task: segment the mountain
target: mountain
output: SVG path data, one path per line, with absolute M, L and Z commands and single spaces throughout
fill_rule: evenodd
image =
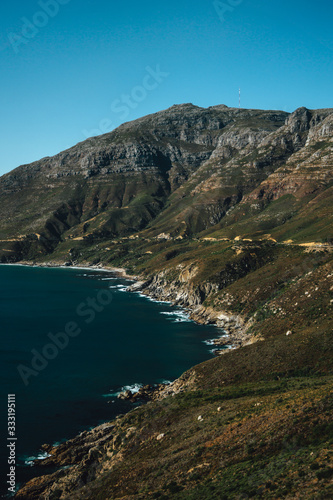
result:
M 272 230 L 277 240 L 290 239 L 292 235 L 298 239 L 331 237 L 323 220 L 324 211 L 330 210 L 332 146 L 333 109 L 311 111 L 302 107 L 290 115 L 284 112 L 235 109 L 220 105 L 206 109 L 185 103 L 125 124 L 110 133 L 87 140 L 55 156 L 22 166 L 0 178 L 0 201 L 2 209 L 0 237 L 2 244 L 0 255 L 2 261 L 36 257 L 51 252 L 68 240 L 89 242 L 101 239 L 112 239 L 137 233 L 143 236 L 157 236 L 162 233 L 175 237 L 190 237 L 200 234 L 216 236 L 263 235 Z
M 333 346 L 332 337 L 333 271 L 332 239 L 333 187 L 333 109 L 310 110 L 302 107 L 290 114 L 279 111 L 245 110 L 219 105 L 206 109 L 184 103 L 125 124 L 110 133 L 84 141 L 57 155 L 18 168 L 0 178 L 1 228 L 0 261 L 9 262 L 123 267 L 137 279 L 129 289 L 188 308 L 195 322 L 218 325 L 227 335 L 215 339 L 217 357 L 184 373 L 155 401 L 57 447 L 43 446 L 51 455 L 44 464 L 59 468 L 54 474 L 35 478 L 17 493 L 17 498 L 91 498 L 156 499 L 333 498 L 332 429 Z
M 8 247 L 24 256 L 28 248 L 32 247 L 44 252 L 52 251 L 61 241 L 78 237 L 93 238 L 127 235 L 145 228 L 159 215 L 163 213 L 172 196 L 177 196 L 181 186 L 186 186 L 194 173 L 198 173 L 214 153 L 227 157 L 250 143 L 256 144 L 284 122 L 287 113 L 236 110 L 218 106 L 207 110 L 190 105 L 174 106 L 167 110 L 123 125 L 111 133 L 89 139 L 62 153 L 19 168 L 0 178 L 0 200 L 4 215 L 1 222 L 1 240 L 18 238 L 19 243 Z M 209 223 L 210 215 L 203 214 L 202 229 Z M 214 216 L 217 221 L 221 218 L 219 207 Z

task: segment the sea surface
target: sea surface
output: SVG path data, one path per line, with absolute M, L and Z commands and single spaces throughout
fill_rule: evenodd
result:
M 40 447 L 43 443 L 58 443 L 133 408 L 132 403 L 119 401 L 116 396 L 124 388 L 138 388 L 142 384 L 151 384 L 174 380 L 189 368 L 212 357 L 209 340 L 223 333 L 211 326 L 200 326 L 189 320 L 187 314 L 179 308 L 166 303 L 155 302 L 137 293 L 126 292 L 126 287 L 132 282 L 120 278 L 110 272 L 69 268 L 44 268 L 13 265 L 0 265 L 0 298 L 1 446 L 1 494 L 6 493 L 7 456 L 7 394 L 16 394 L 16 480 L 18 485 L 37 474 L 39 469 L 28 464 L 36 457 L 43 457 Z M 55 337 L 59 345 L 55 345 Z

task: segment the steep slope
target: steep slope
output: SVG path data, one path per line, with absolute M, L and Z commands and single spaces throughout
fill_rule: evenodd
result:
M 164 233 L 172 221 L 179 229 L 182 221 L 186 221 L 186 231 L 183 225 L 183 233 L 195 234 L 208 228 L 202 235 L 214 237 L 226 236 L 233 237 L 239 235 L 259 237 L 276 226 L 280 226 L 310 203 L 310 212 L 315 209 L 317 202 L 313 200 L 331 186 L 332 180 L 333 148 L 333 109 L 311 111 L 301 107 L 293 113 L 282 127 L 268 135 L 258 144 L 252 143 L 244 144 L 239 151 L 230 152 L 226 159 L 225 147 L 217 148 L 212 155 L 171 198 L 171 206 L 155 220 L 154 226 Z M 212 235 L 211 227 L 215 225 L 214 229 L 223 228 L 221 232 Z M 271 204 L 284 196 L 284 202 Z M 318 204 L 322 203 L 319 197 Z
M 245 498 L 264 499 L 330 499 L 333 493 L 332 430 L 332 344 L 328 336 L 312 338 L 311 356 L 306 353 L 311 343 L 305 334 L 299 338 L 280 338 L 268 344 L 259 343 L 199 365 L 188 371 L 169 388 L 169 396 L 133 410 L 128 413 L 57 446 L 43 445 L 49 456 L 39 470 L 45 474 L 30 481 L 15 495 L 16 499 L 114 499 L 133 500 L 162 499 L 239 500 Z M 59 470 L 48 475 L 48 466 L 55 466 Z
M 240 110 L 219 106 L 204 109 L 189 104 L 177 106 L 123 125 L 111 133 L 85 141 L 52 158 L 45 158 L 30 165 L 25 165 L 0 178 L 0 201 L 2 209 L 0 236 L 2 243 L 2 260 L 9 258 L 36 257 L 40 254 L 51 252 L 60 241 L 70 238 L 112 238 L 133 233 L 143 229 L 169 204 L 169 197 L 216 152 L 229 157 L 248 144 L 257 145 L 270 133 L 283 125 L 287 114 L 282 112 Z M 218 208 L 211 222 L 218 222 L 220 217 Z
M 137 234 L 145 239 L 162 236 L 185 238 L 199 235 L 211 238 L 233 238 L 237 236 L 258 239 L 268 236 L 278 241 L 291 240 L 298 242 L 327 241 L 331 239 L 332 187 L 332 143 L 333 109 L 311 110 L 302 107 L 290 115 L 277 111 L 239 110 L 221 105 L 204 109 L 186 103 L 125 124 L 109 134 L 89 139 L 54 157 L 20 167 L 0 179 L 0 200 L 2 211 L 0 234 L 1 246 L 0 255 L 1 261 L 35 258 L 61 248 L 61 243 L 70 240 L 75 248 L 83 239 L 88 246 L 100 241 Z
M 210 231 L 206 232 L 212 237 L 237 235 L 261 237 L 266 233 L 279 241 L 294 239 L 299 242 L 328 241 L 332 240 L 332 218 L 333 142 L 333 109 L 310 111 L 305 108 L 301 108 L 290 116 L 285 125 L 265 139 L 256 150 L 236 161 L 244 170 L 252 167 L 267 168 L 274 170 L 253 191 L 244 196 L 237 208 L 229 213 L 219 227 L 225 229 L 214 234 Z

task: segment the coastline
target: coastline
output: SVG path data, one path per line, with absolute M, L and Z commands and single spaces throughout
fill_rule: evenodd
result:
M 128 291 L 137 292 L 153 301 L 163 302 L 181 307 L 188 314 L 190 319 L 198 324 L 211 324 L 218 328 L 223 328 L 223 334 L 208 342 L 217 349 L 211 349 L 212 357 L 229 352 L 244 345 L 240 336 L 241 325 L 237 317 L 228 317 L 210 308 L 206 308 L 200 304 L 191 305 L 184 302 L 180 303 L 169 288 L 159 283 L 159 288 L 150 289 L 151 282 L 149 279 L 144 281 L 142 277 L 128 274 L 125 268 L 121 268 L 102 265 L 91 265 L 85 262 L 80 265 L 68 265 L 68 263 L 51 261 L 44 263 L 25 261 L 6 265 L 17 265 L 30 267 L 70 269 L 109 272 L 116 274 L 120 278 L 127 279 L 134 282 L 127 287 Z M 43 444 L 41 448 L 45 454 L 45 458 L 33 460 L 34 465 L 38 467 L 38 475 L 43 468 L 52 467 L 61 468 L 67 465 L 69 455 L 74 457 L 73 465 L 81 462 L 83 458 L 81 452 L 84 448 L 87 454 L 92 445 L 110 438 L 114 433 L 123 416 L 118 414 L 115 419 L 83 432 L 59 445 Z M 152 401 L 160 401 L 169 396 L 173 396 L 190 389 L 195 381 L 194 367 L 192 367 L 179 377 L 168 384 L 158 384 L 144 388 L 121 398 L 142 405 L 146 404 Z M 41 481 L 48 483 L 53 481 L 52 474 L 44 476 L 39 475 L 21 486 L 14 498 L 20 498 L 29 487 Z M 127 415 L 137 409 L 136 405 L 125 414 Z M 228 333 L 223 327 L 228 328 Z M 233 340 L 237 344 L 231 344 Z
M 96 265 L 90 265 L 88 262 L 83 265 L 78 265 L 70 264 L 67 262 L 61 262 L 51 261 L 46 263 L 42 263 L 27 261 L 19 261 L 15 263 L 3 263 L 0 265 L 11 266 L 25 266 L 29 267 L 52 268 L 74 269 L 89 270 L 97 270 L 102 271 L 113 272 L 120 275 L 120 277 L 128 279 L 135 280 L 137 277 L 127 274 L 127 273 L 125 268 L 120 268 L 108 266 Z
M 48 468 L 62 467 L 67 459 L 69 454 L 73 453 L 78 460 L 76 448 L 81 445 L 89 450 L 92 442 L 102 429 L 103 433 L 108 429 L 113 431 L 113 426 L 109 427 L 113 421 L 107 421 L 102 424 L 77 434 L 74 438 L 68 439 L 60 444 L 53 443 L 47 444 L 40 443 L 42 449 L 40 456 L 32 457 L 30 466 L 36 467 L 35 471 L 31 473 L 36 475 L 20 486 L 19 491 L 32 481 L 38 480 L 42 473 L 47 474 Z M 136 404 L 125 413 L 127 414 L 136 409 L 138 402 L 141 406 L 152 401 L 161 400 L 170 395 L 174 395 L 184 391 L 187 383 L 182 374 L 180 377 L 173 380 L 169 383 L 160 383 L 149 386 L 145 386 L 134 391 L 130 397 L 119 398 Z M 107 266 L 83 264 L 69 266 L 62 262 L 57 262 L 51 261 L 46 263 L 42 263 L 26 261 L 21 261 L 16 263 L 0 264 L 4 266 L 13 266 L 48 269 L 67 269 L 113 273 L 118 277 L 135 282 L 135 285 L 140 286 L 145 283 L 137 276 L 129 275 L 124 268 Z M 170 304 L 170 301 L 162 300 L 158 301 Z M 83 438 L 87 438 L 86 444 L 83 444 Z M 146 294 L 140 294 L 146 296 L 147 299 L 152 299 Z M 114 418 L 117 422 L 119 415 Z M 132 282 L 129 286 L 133 286 Z
M 150 288 L 151 280 L 143 280 L 140 276 L 128 274 L 126 268 L 107 266 L 103 264 L 91 265 L 88 261 L 78 265 L 68 262 L 50 261 L 45 263 L 41 263 L 28 261 L 20 261 L 16 263 L 7 263 L 2 265 L 18 265 L 31 267 L 50 268 L 76 269 L 81 270 L 94 270 L 103 272 L 112 272 L 122 278 L 135 282 L 127 287 L 127 291 L 132 292 L 138 292 L 150 299 L 160 302 L 168 303 L 174 306 L 179 306 L 188 314 L 191 320 L 200 325 L 206 325 L 210 324 L 223 331 L 222 335 L 212 338 L 209 345 L 217 347 L 211 350 L 212 354 L 216 356 L 223 355 L 230 351 L 252 343 L 261 339 L 255 339 L 251 336 L 246 335 L 246 331 L 250 325 L 246 325 L 242 317 L 220 313 L 212 308 L 205 307 L 199 303 L 193 306 L 179 302 L 179 297 L 174 297 L 166 284 L 161 285 L 158 291 L 156 287 Z M 184 299 L 184 293 L 181 298 Z

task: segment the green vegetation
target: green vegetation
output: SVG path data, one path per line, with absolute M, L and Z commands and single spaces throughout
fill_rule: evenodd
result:
M 328 395 L 332 387 L 333 377 L 308 376 L 277 381 L 233 386 L 223 389 L 212 384 L 209 390 L 194 390 L 154 403 L 131 412 L 120 421 L 121 429 L 136 427 L 136 433 L 128 442 L 124 441 L 121 449 L 125 459 L 91 484 L 85 486 L 68 498 L 115 498 L 157 499 L 164 498 L 191 499 L 292 498 L 300 492 L 303 498 L 329 498 L 332 493 L 332 459 L 333 427 L 331 419 L 332 400 Z M 158 442 L 156 436 L 163 432 L 164 438 Z

